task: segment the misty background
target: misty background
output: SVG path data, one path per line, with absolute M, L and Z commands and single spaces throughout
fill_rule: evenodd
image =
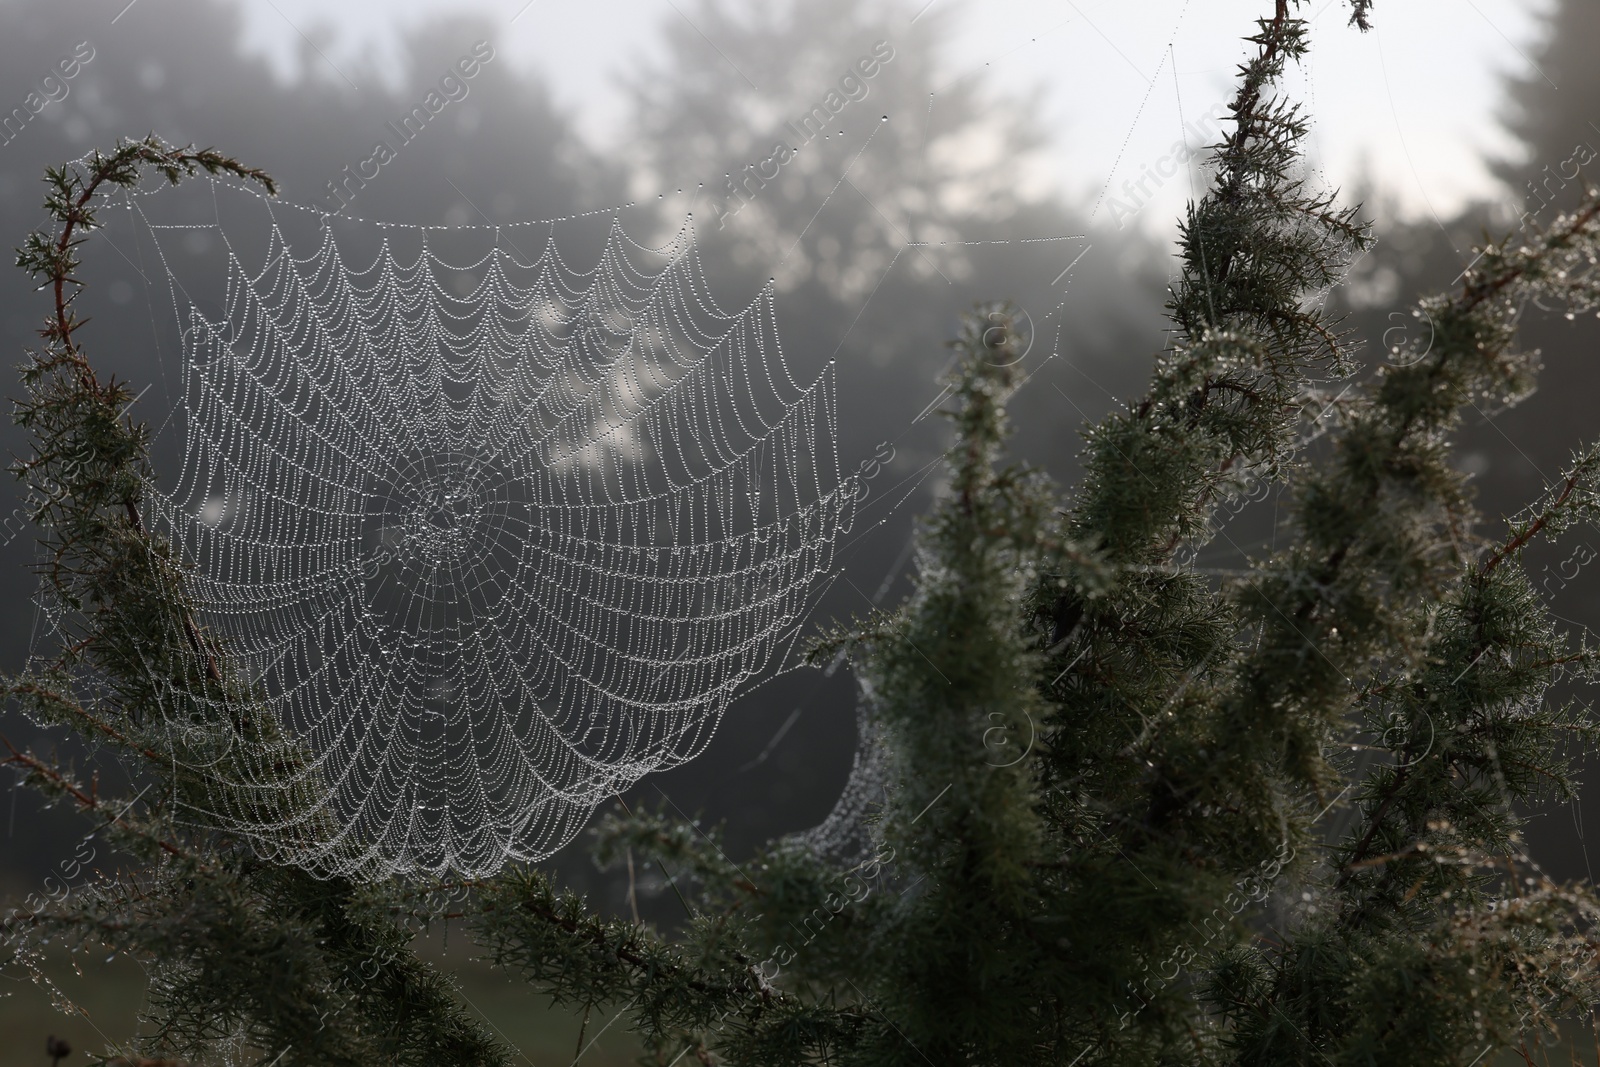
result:
M 0 145 L 0 233 L 11 248 L 38 222 L 43 168 L 132 135 L 214 146 L 278 178 L 284 200 L 335 208 L 330 189 L 480 41 L 494 53 L 456 99 L 347 200 L 346 214 L 393 222 L 469 226 L 614 212 L 635 241 L 661 243 L 692 214 L 710 286 L 724 308 L 741 308 L 772 277 L 785 354 L 809 376 L 837 358 L 842 472 L 891 452 L 835 562 L 844 570 L 812 615 L 812 629 L 898 601 L 909 587 L 912 526 L 939 488 L 944 422 L 928 415 L 958 315 L 979 300 L 1013 298 L 1034 326 L 1030 379 L 1012 405 L 1017 454 L 1073 485 L 1082 425 L 1140 391 L 1164 339 L 1162 311 L 1178 211 L 1204 179 L 1188 156 L 1215 136 L 1203 119 L 1230 96 L 1242 37 L 1263 5 L 1230 0 L 1139 4 L 890 0 L 627 0 L 325 5 L 297 0 L 88 0 L 70 5 L 0 0 L 0 115 L 12 112 L 85 42 L 93 56 Z M 1310 65 L 1289 82 L 1316 121 L 1310 175 L 1364 201 L 1381 239 L 1332 298 L 1366 342 L 1369 362 L 1425 326 L 1405 314 L 1418 294 L 1452 285 L 1485 232 L 1503 237 L 1527 211 L 1546 224 L 1577 189 L 1562 167 L 1580 145 L 1600 145 L 1600 71 L 1587 53 L 1600 38 L 1600 10 L 1588 3 L 1390 2 L 1376 12 L 1379 30 L 1365 37 L 1345 25 L 1346 5 L 1317 3 Z M 724 822 L 735 859 L 770 837 L 817 825 L 835 803 L 855 750 L 855 689 L 848 670 L 794 672 L 764 683 L 734 705 L 703 757 L 638 785 L 629 798 Z M 1529 310 L 1524 337 L 1546 354 L 1539 394 L 1515 410 L 1477 412 L 1459 436 L 1489 521 L 1531 500 L 1581 440 L 1597 435 L 1595 325 Z M 116 221 L 88 250 L 83 341 L 96 365 L 146 391 L 132 413 L 159 426 L 175 406 L 164 273 L 121 240 Z M 865 89 L 748 204 L 731 214 L 725 177 L 763 160 L 879 41 L 892 51 Z M 29 892 L 82 827 L 7 786 L 0 885 Z M 13 523 L 0 532 L 0 667 L 19 668 L 35 632 L 31 533 Z M 1600 810 L 1600 788 L 1580 806 L 1536 823 L 1535 854 L 1555 876 L 1592 878 L 1582 816 Z M 0 274 L 0 341 L 18 363 L 48 307 L 16 270 Z M 1245 511 L 1198 562 L 1225 569 L 1272 541 L 1275 499 Z M 1559 613 L 1579 626 L 1600 621 L 1600 575 L 1587 571 L 1549 583 Z M 578 841 L 551 862 L 611 907 L 621 906 L 617 880 L 594 871 Z M 0 729 L 17 746 L 56 743 L 10 712 Z M 1600 531 L 1581 531 L 1529 568 L 1536 574 Z M 9 456 L 25 453 L 26 439 L 8 424 L 0 434 Z M 0 485 L 0 516 L 13 515 L 21 495 Z

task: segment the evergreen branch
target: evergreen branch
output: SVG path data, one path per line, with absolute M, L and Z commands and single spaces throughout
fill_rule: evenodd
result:
M 1575 463 L 1551 498 L 1546 501 L 1533 519 L 1515 528 L 1511 537 L 1477 566 L 1479 578 L 1487 578 L 1504 560 L 1517 554 L 1536 536 L 1557 520 L 1569 509 L 1567 505 L 1575 503 L 1592 510 L 1596 507 L 1595 486 L 1587 483 L 1592 482 L 1600 465 L 1600 444 L 1592 447 Z M 1574 495 L 1581 485 L 1586 491 L 1575 499 Z M 1551 533 L 1559 532 L 1552 528 Z
M 42 785 L 50 791 L 70 797 L 80 808 L 89 813 L 98 814 L 104 810 L 104 805 L 96 793 L 86 792 L 57 767 L 40 760 L 28 752 L 17 749 L 9 739 L 0 734 L 0 743 L 11 754 L 0 762 L 18 766 L 27 771 L 27 779 Z M 105 827 L 116 826 L 120 832 L 130 839 L 149 844 L 171 856 L 183 858 L 204 870 L 205 864 L 198 856 L 169 840 L 122 822 L 120 814 L 105 823 Z
M 166 756 L 138 742 L 131 736 L 113 726 L 102 717 L 89 711 L 78 701 L 63 693 L 30 680 L 19 680 L 11 683 L 6 689 L 8 695 L 23 698 L 37 708 L 49 708 L 55 711 L 65 711 L 86 735 L 110 740 L 124 750 L 134 753 L 158 767 L 167 768 L 171 764 Z
M 1532 519 L 1515 527 L 1509 538 L 1476 564 L 1462 584 L 1481 598 L 1497 569 L 1508 560 L 1514 559 L 1534 537 L 1558 520 L 1574 503 L 1593 508 L 1595 466 L 1600 463 L 1600 448 L 1592 448 L 1578 460 Z M 1341 865 L 1337 887 L 1348 883 L 1354 871 L 1362 867 L 1390 809 L 1407 787 L 1412 769 L 1418 762 L 1414 760 L 1411 740 L 1401 751 L 1401 762 L 1367 816 L 1367 827 Z M 1474 635 L 1467 664 L 1461 671 L 1462 675 L 1474 667 L 1495 645 L 1484 631 L 1487 621 L 1484 611 L 1475 607 L 1468 610 L 1474 621 Z M 1570 655 L 1549 655 L 1526 666 L 1529 672 L 1547 674 L 1560 665 L 1590 662 L 1592 658 L 1586 650 Z M 1560 785 L 1565 778 L 1536 763 L 1500 756 L 1504 761 L 1524 766 Z M 1413 699 L 1427 700 L 1425 685 L 1412 683 Z M 1542 618 L 1548 614 L 1542 607 L 1529 607 Z

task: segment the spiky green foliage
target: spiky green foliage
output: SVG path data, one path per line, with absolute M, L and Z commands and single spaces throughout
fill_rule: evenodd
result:
M 862 683 L 886 776 L 865 852 L 844 862 L 788 839 L 735 863 L 714 830 L 649 811 L 605 816 L 595 830 L 598 859 L 669 867 L 688 919 L 677 931 L 599 912 L 534 869 L 450 885 L 313 879 L 250 846 L 250 814 L 270 797 L 232 795 L 226 761 L 303 758 L 256 706 L 184 597 L 182 568 L 139 521 L 146 443 L 117 384 L 100 385 L 74 338 L 70 285 L 97 186 L 130 184 L 148 166 L 175 180 L 200 168 L 263 180 L 230 160 L 144 141 L 50 175 L 52 229 L 30 239 L 21 262 L 55 289 L 56 310 L 19 412 L 38 444 L 24 465 L 53 562 L 44 573 L 64 647 L 8 685 L 34 718 L 70 726 L 136 763 L 142 792 L 112 802 L 38 754 L 11 751 L 28 784 L 79 805 L 146 868 L 10 917 L 11 946 L 25 964 L 43 932 L 107 944 L 150 961 L 158 977 L 144 1054 L 217 1059 L 227 1044 L 281 1063 L 494 1063 L 506 1058 L 457 1009 L 448 982 L 407 947 L 416 927 L 456 916 L 487 958 L 575 1012 L 619 1011 L 653 1063 L 826 1064 L 1476 1064 L 1600 998 L 1589 891 L 1551 884 L 1523 853 L 1518 828 L 1537 803 L 1574 795 L 1568 752 L 1597 734 L 1585 705 L 1551 699 L 1558 681 L 1592 681 L 1594 652 L 1562 631 L 1521 567 L 1524 550 L 1600 513 L 1600 447 L 1579 451 L 1569 472 L 1497 539 L 1484 539 L 1448 446 L 1465 406 L 1518 401 L 1531 390 L 1538 360 L 1515 345 L 1517 317 L 1532 299 L 1590 311 L 1599 297 L 1600 197 L 1520 245 L 1486 247 L 1456 293 L 1423 301 L 1433 341 L 1367 377 L 1319 301 L 1369 240 L 1355 213 L 1299 176 L 1307 120 L 1274 87 L 1305 50 L 1306 26 L 1283 0 L 1254 36 L 1208 194 L 1185 215 L 1172 336 L 1144 396 L 1087 430 L 1084 480 L 1067 500 L 1040 473 L 1004 463 L 1007 397 L 1024 383 L 1011 308 L 984 306 L 964 321 L 950 378 L 949 487 L 920 530 L 917 586 L 907 602 L 819 640 L 818 660 L 846 651 Z M 1203 573 L 1188 563 L 1246 491 L 1264 481 L 1281 488 L 1290 518 L 1270 551 L 1236 574 Z M 271 818 L 323 834 L 321 799 L 307 788 L 275 791 Z M 1320 820 L 1332 810 L 1351 816 L 1339 835 Z

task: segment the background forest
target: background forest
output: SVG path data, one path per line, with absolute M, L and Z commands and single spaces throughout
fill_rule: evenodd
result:
M 936 9 L 906 26 L 909 8 L 834 0 L 796 0 L 751 21 L 721 6 L 696 10 L 694 23 L 666 21 L 660 64 L 630 77 L 632 157 L 597 154 L 558 109 L 544 85 L 490 61 L 465 98 L 428 131 L 428 150 L 404 152 L 355 195 L 350 210 L 367 217 L 446 222 L 553 216 L 602 207 L 761 159 L 770 151 L 766 132 L 839 62 L 884 39 L 899 45 L 851 123 L 921 113 L 935 88 L 940 106 L 924 126 L 894 120 L 872 135 L 890 156 L 919 162 L 863 170 L 857 190 L 814 218 L 816 195 L 838 172 L 825 147 L 801 155 L 742 212 L 744 225 L 705 247 L 713 288 L 748 298 L 751 263 L 768 263 L 805 232 L 805 247 L 778 278 L 785 345 L 792 352 L 841 350 L 851 367 L 843 382 L 839 453 L 848 467 L 893 445 L 840 560 L 847 572 L 816 613 L 819 624 L 904 595 L 911 525 L 941 487 L 927 467 L 944 446 L 940 422 L 917 418 L 940 393 L 935 384 L 958 313 L 976 300 L 1010 296 L 1042 316 L 1062 294 L 1045 283 L 1087 243 L 1015 245 L 1038 236 L 1093 234 L 1091 201 L 1035 192 L 1016 180 L 1017 165 L 1051 136 L 1025 101 L 997 100 L 978 78 L 953 81 L 927 57 L 952 24 Z M 371 132 L 410 108 L 420 86 L 494 29 L 471 16 L 434 22 L 407 36 L 399 70 L 353 70 L 362 94 L 329 92 L 327 71 L 286 82 L 241 45 L 241 14 L 229 3 L 140 0 L 140 15 L 117 23 L 117 46 L 98 49 L 63 98 L 0 147 L 0 230 L 17 240 L 37 223 L 38 177 L 44 166 L 149 127 L 171 142 L 213 144 L 273 173 L 291 201 L 328 200 L 327 183 L 360 159 Z M 1521 147 L 1494 165 L 1506 195 L 1446 219 L 1400 217 L 1382 187 L 1346 190 L 1346 200 L 1365 200 L 1379 240 L 1335 295 L 1372 360 L 1428 327 L 1393 313 L 1421 292 L 1447 287 L 1467 264 L 1461 249 L 1518 225 L 1510 203 L 1547 221 L 1578 198 L 1568 162 L 1600 142 L 1600 74 L 1587 53 L 1600 34 L 1600 10 L 1569 0 L 1550 6 L 1544 40 L 1529 57 L 1538 73 L 1508 80 L 1501 121 Z M 850 767 L 856 724 L 856 688 L 848 670 L 789 674 L 741 700 L 702 759 L 643 784 L 629 798 L 722 822 L 734 857 L 769 836 L 818 824 L 833 806 Z M 1058 354 L 1011 403 L 1015 451 L 1071 486 L 1078 480 L 1079 427 L 1137 391 L 1163 338 L 1159 310 L 1173 270 L 1171 249 L 1140 227 L 1116 231 L 1116 249 L 1072 274 Z M 1575 440 L 1593 435 L 1595 321 L 1551 316 L 1524 327 L 1547 365 L 1534 400 L 1506 410 L 1484 409 L 1460 431 L 1461 459 L 1489 516 L 1516 508 L 1565 464 Z M 101 368 L 122 378 L 148 378 L 156 344 L 149 282 L 136 261 L 101 248 L 90 264 Z M 34 67 L 83 38 L 76 9 L 6 0 L 0 8 L 0 101 L 26 97 Z M 8 893 L 25 894 L 51 872 L 72 820 L 19 791 L 10 795 L 1 874 Z M 35 632 L 31 534 L 10 525 L 1 549 L 0 667 L 18 667 Z M 576 1022 L 558 1015 L 530 1020 L 498 979 L 472 971 L 481 1006 L 533 1059 L 569 1055 Z M 25 986 L 0 1005 L 1 1063 L 39 1063 L 46 1031 L 92 1041 L 94 1020 L 45 1021 L 37 991 Z M 1532 848 L 1555 878 L 1592 878 L 1581 803 L 1532 824 Z M 1564 617 L 1584 626 L 1600 623 L 1600 576 L 1562 567 L 1565 550 L 1529 560 Z M 1272 497 L 1249 506 L 1197 563 L 1227 569 L 1274 536 Z M 626 880 L 574 847 L 554 860 L 563 878 L 614 912 L 626 907 Z M 32 342 L 39 308 L 20 273 L 0 276 L 0 341 L 17 354 Z M 758 71 L 771 90 L 730 97 L 708 73 L 707 38 Z M 131 1018 L 138 990 L 108 971 L 87 981 L 111 1019 Z M 1010 242 L 1004 255 L 985 246 L 903 252 L 898 270 L 885 270 L 910 230 L 912 241 Z M 930 141 L 961 145 L 978 133 L 998 147 L 979 159 L 922 150 Z M 640 874 L 641 908 L 664 913 L 673 893 L 662 878 Z M 52 743 L 13 715 L 2 728 L 18 745 Z M 657 237 L 678 224 L 682 207 L 663 204 Z M 840 332 L 871 302 L 862 330 Z M 613 1051 L 604 1041 L 587 1055 L 601 1063 Z M 613 1046 L 619 1063 L 630 1053 L 625 1037 Z M 5 515 L 21 499 L 0 496 Z

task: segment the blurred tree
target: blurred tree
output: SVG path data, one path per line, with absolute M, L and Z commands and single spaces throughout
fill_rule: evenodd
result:
M 713 275 L 751 288 L 774 276 L 801 343 L 839 354 L 862 370 L 860 391 L 889 422 L 909 422 L 931 398 L 923 386 L 938 369 L 913 358 L 949 329 L 953 297 L 966 296 L 979 265 L 986 290 L 1061 296 L 1048 282 L 1084 248 L 1086 239 L 1059 246 L 1051 270 L 1018 251 L 986 252 L 974 244 L 1086 233 L 1086 214 L 1051 191 L 1039 152 L 1045 141 L 1035 101 L 993 99 L 975 73 L 958 68 L 948 9 L 917 10 L 900 0 L 796 0 L 739 8 L 707 0 L 664 22 L 667 55 L 632 78 L 634 142 L 641 152 L 634 191 L 687 188 L 707 234 L 704 256 Z M 1113 375 L 1107 386 L 1133 386 L 1138 372 L 1125 364 L 1110 369 L 1104 353 L 1159 324 L 1149 316 L 1148 297 L 1159 291 L 1165 276 L 1153 270 L 1155 247 L 1130 233 L 1123 260 L 1073 274 L 1071 307 L 1100 311 L 1066 338 L 1067 356 Z M 1070 471 L 1075 442 L 1038 430 L 1018 443 L 1024 452 Z M 681 221 L 681 201 L 667 202 L 665 224 Z M 1130 279 L 1126 262 L 1146 263 Z M 1052 308 L 1031 309 L 1041 320 Z
M 1539 13 L 1542 29 L 1526 70 L 1507 78 L 1507 101 L 1500 121 L 1522 145 L 1518 158 L 1496 160 L 1491 169 L 1508 187 L 1521 212 L 1537 212 L 1547 203 L 1569 208 L 1583 193 L 1577 169 L 1600 156 L 1600 71 L 1593 61 L 1592 44 L 1600 35 L 1600 9 L 1581 0 L 1557 0 Z M 1547 218 L 1553 209 L 1544 211 L 1540 217 Z

